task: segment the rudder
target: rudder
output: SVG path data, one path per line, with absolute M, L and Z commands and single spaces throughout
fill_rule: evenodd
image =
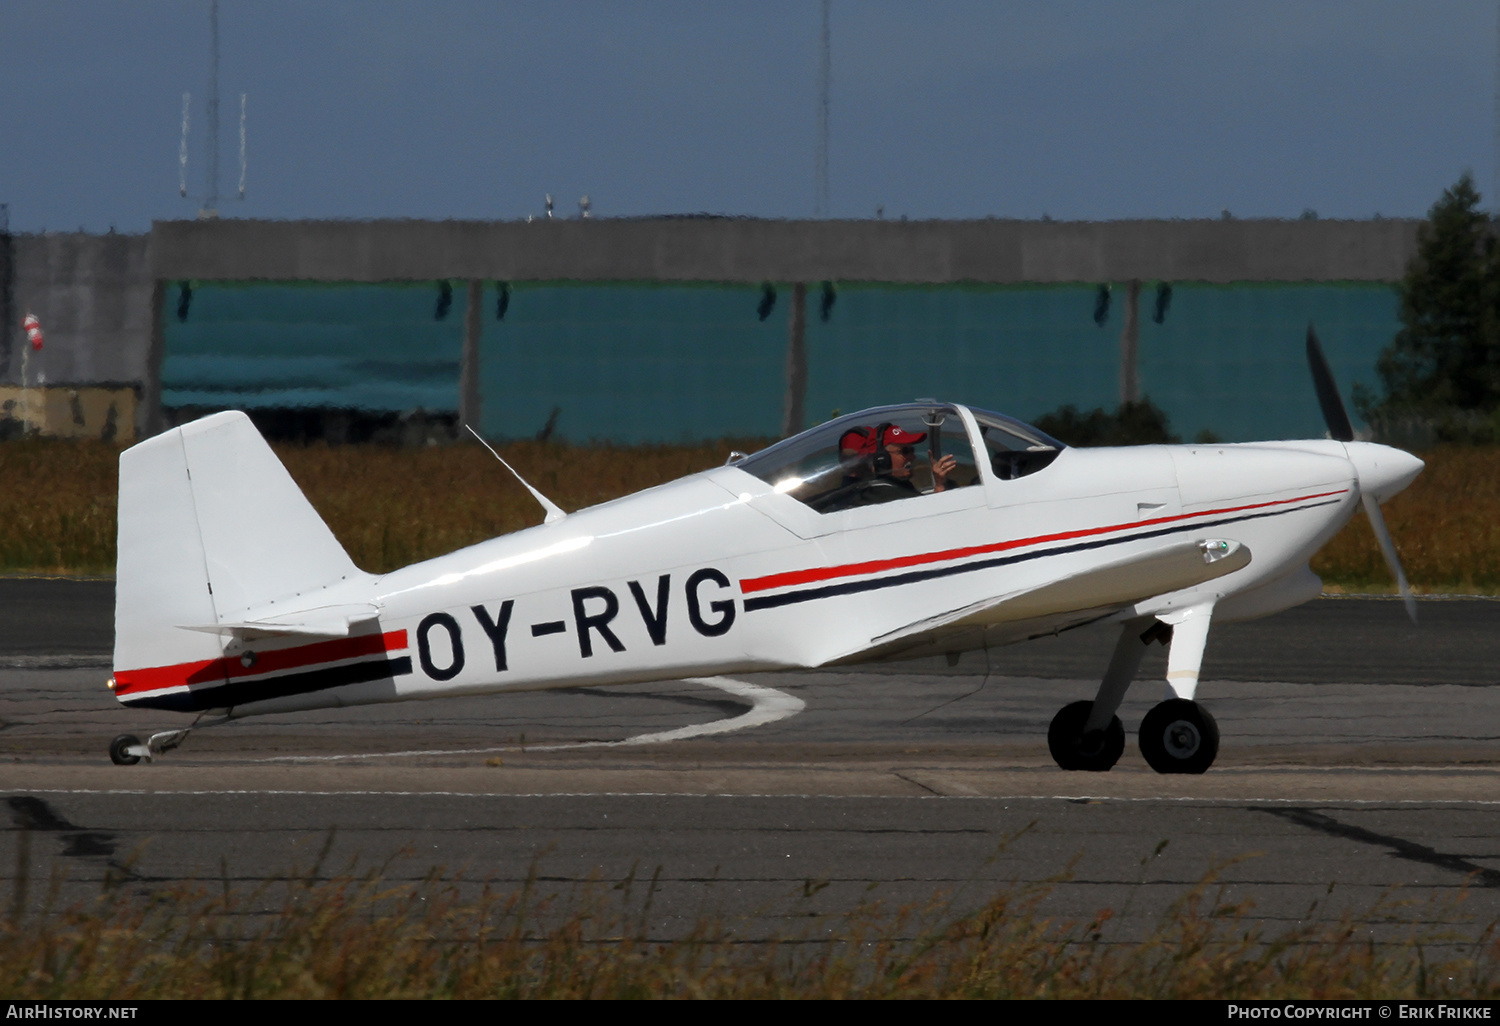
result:
M 350 579 L 367 576 L 357 568 L 244 413 L 233 411 L 213 415 L 171 430 L 128 449 L 120 457 L 114 665 L 117 671 L 219 659 L 225 639 L 201 627 L 254 618 L 280 606 L 316 606 L 319 593 Z

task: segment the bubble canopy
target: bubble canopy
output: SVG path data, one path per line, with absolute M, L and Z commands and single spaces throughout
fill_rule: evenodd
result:
M 926 401 L 870 409 L 833 419 L 738 461 L 734 465 L 823 513 L 943 492 L 982 483 L 977 450 L 996 478 L 1007 480 L 1040 471 L 1062 451 L 1063 444 L 1030 425 L 1000 414 L 970 408 L 979 436 L 973 439 L 957 405 Z

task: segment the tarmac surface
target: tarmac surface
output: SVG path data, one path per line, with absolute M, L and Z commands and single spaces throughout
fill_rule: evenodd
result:
M 1198 696 L 1217 718 L 1223 738 L 1219 762 L 1202 777 L 1157 776 L 1139 758 L 1132 732 L 1161 694 L 1162 655 L 1153 652 L 1120 712 L 1132 742 L 1109 774 L 1063 773 L 1047 757 L 1045 727 L 1061 704 L 1091 695 L 1114 640 L 1108 631 L 1087 629 L 946 664 L 942 662 L 442 700 L 249 719 L 201 731 L 150 766 L 113 767 L 104 751 L 111 736 L 182 726 L 178 716 L 121 709 L 107 690 L 112 583 L 9 579 L 0 581 L 0 774 L 9 814 L 0 833 L 0 899 L 37 907 L 55 874 L 62 902 L 94 895 L 107 877 L 146 891 L 190 880 L 247 884 L 381 867 L 388 880 L 421 881 L 434 872 L 507 890 L 532 879 L 561 901 L 650 902 L 649 927 L 658 936 L 678 936 L 706 916 L 722 917 L 747 937 L 829 931 L 870 902 L 954 915 L 1005 892 L 1045 914 L 1083 923 L 1111 908 L 1110 937 L 1145 936 L 1209 880 L 1208 899 L 1247 904 L 1246 922 L 1274 934 L 1347 922 L 1362 935 L 1467 944 L 1500 918 L 1500 601 L 1423 600 L 1415 628 L 1395 601 L 1327 598 L 1257 623 L 1214 628 Z

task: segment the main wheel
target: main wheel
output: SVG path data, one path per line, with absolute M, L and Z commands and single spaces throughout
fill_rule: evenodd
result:
M 140 757 L 129 753 L 129 749 L 141 744 L 139 738 L 133 735 L 123 734 L 114 739 L 109 745 L 109 752 L 112 762 L 117 765 L 133 765 L 139 763 Z
M 1084 736 L 1083 728 L 1092 710 L 1093 702 L 1079 701 L 1066 706 L 1058 712 L 1049 726 L 1048 739 L 1049 750 L 1057 764 L 1065 770 L 1106 771 L 1113 767 L 1123 752 L 1125 744 L 1125 733 L 1119 717 L 1112 717 L 1106 729 Z
M 1139 732 L 1140 750 L 1147 763 L 1159 773 L 1202 774 L 1214 763 L 1219 747 L 1219 730 L 1213 717 L 1197 703 L 1183 699 L 1171 699 L 1161 703 L 1148 712 L 1142 722 Z

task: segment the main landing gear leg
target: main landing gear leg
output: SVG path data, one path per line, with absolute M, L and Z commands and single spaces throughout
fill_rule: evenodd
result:
M 1148 764 L 1159 773 L 1203 773 L 1214 763 L 1219 747 L 1219 732 L 1214 718 L 1194 699 L 1213 609 L 1211 604 L 1184 610 L 1171 616 L 1172 634 L 1167 673 L 1167 699 L 1152 709 L 1143 720 L 1139 732 L 1140 751 Z
M 143 743 L 136 735 L 124 734 L 118 736 L 110 743 L 109 752 L 112 762 L 117 765 L 134 765 L 144 760 L 150 764 L 156 756 L 179 747 L 193 730 L 223 723 L 229 719 L 228 713 L 217 715 L 205 722 L 206 713 L 200 715 L 189 727 L 154 733 Z
M 1134 677 L 1151 637 L 1148 627 L 1153 621 L 1149 618 L 1126 621 L 1123 626 L 1109 665 L 1094 700 L 1075 702 L 1061 709 L 1050 724 L 1048 736 L 1049 749 L 1056 763 L 1065 770 L 1107 771 L 1116 763 L 1124 748 L 1125 738 L 1122 724 L 1115 714 Z

